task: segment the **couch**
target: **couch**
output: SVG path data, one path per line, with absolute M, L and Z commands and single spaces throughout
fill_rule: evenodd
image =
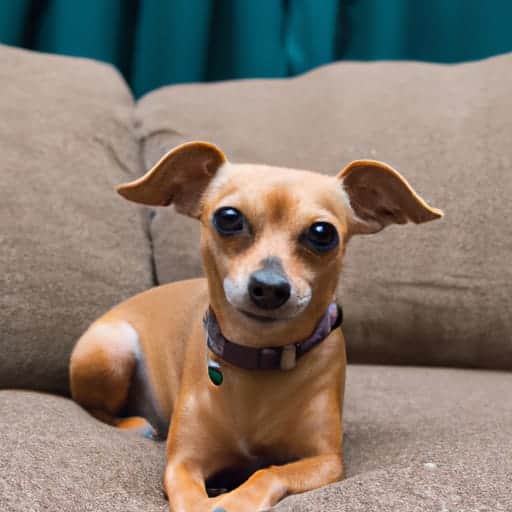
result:
M 0 493 L 0 511 L 166 511 L 161 482 L 165 461 L 165 446 L 98 422 L 70 400 L 67 365 L 74 342 L 92 320 L 117 302 L 151 286 L 201 274 L 197 224 L 169 209 L 147 209 L 127 203 L 114 193 L 114 185 L 142 174 L 169 148 L 186 140 L 202 139 L 217 143 L 233 161 L 250 161 L 317 170 L 333 175 L 350 160 L 365 157 L 384 160 L 396 167 L 431 204 L 444 210 L 445 219 L 422 226 L 397 226 L 370 237 L 351 240 L 338 293 L 345 312 L 344 328 L 349 362 L 344 413 L 345 481 L 286 499 L 273 508 L 277 511 L 438 511 L 512 511 L 512 235 L 510 213 L 512 190 L 512 54 L 453 66 L 410 62 L 336 63 L 288 80 L 253 80 L 171 86 L 156 90 L 136 102 L 121 76 L 111 66 L 83 59 L 39 54 L 3 46 L 0 50 Z

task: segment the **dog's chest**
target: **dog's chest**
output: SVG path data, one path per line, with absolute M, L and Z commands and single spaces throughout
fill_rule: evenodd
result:
M 229 425 L 233 442 L 233 447 L 243 458 L 264 457 L 281 452 L 284 458 L 293 451 L 293 447 L 299 439 L 301 445 L 311 435 L 311 431 L 318 424 L 329 423 L 331 415 L 339 415 L 339 409 L 329 405 L 325 390 L 332 389 L 332 375 L 312 375 L 312 371 L 294 374 L 259 372 L 248 376 L 228 369 L 224 374 L 222 386 L 212 387 L 210 397 L 218 412 L 223 416 L 222 421 Z

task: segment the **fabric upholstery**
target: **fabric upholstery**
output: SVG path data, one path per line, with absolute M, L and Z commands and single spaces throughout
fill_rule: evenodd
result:
M 396 167 L 425 199 L 445 212 L 445 219 L 420 226 L 393 226 L 376 235 L 355 237 L 349 244 L 339 296 L 346 314 L 345 330 L 351 362 L 433 365 L 512 369 L 512 267 L 510 263 L 512 243 L 508 210 L 512 193 L 512 108 L 509 86 L 512 80 L 512 54 L 494 59 L 454 66 L 413 63 L 336 63 L 292 80 L 262 80 L 179 86 L 154 91 L 139 102 L 137 114 L 144 152 L 144 164 L 148 169 L 165 151 L 182 142 L 195 139 L 208 140 L 220 146 L 232 161 L 261 163 L 308 169 L 334 174 L 352 159 L 369 158 L 382 160 Z M 199 274 L 198 225 L 191 219 L 177 218 L 172 209 L 158 209 L 151 225 L 158 281 L 162 283 Z
M 141 172 L 138 143 L 133 133 L 133 100 L 126 86 L 116 71 L 105 65 L 83 60 L 42 55 L 0 46 L 0 173 L 0 387 L 22 387 L 66 393 L 68 356 L 75 341 L 90 322 L 117 302 L 151 285 L 150 250 L 140 210 L 124 201 L 114 191 L 115 185 Z
M 512 509 L 512 441 L 510 435 L 511 402 L 509 398 L 512 376 L 506 373 L 466 370 L 365 366 L 348 366 L 345 415 L 345 452 L 346 480 L 312 492 L 290 497 L 275 507 L 275 511 L 384 512 L 438 512 L 442 510 L 504 512 Z M 0 397 L 0 497 L 4 511 L 39 510 L 63 510 L 108 512 L 165 511 L 167 506 L 162 494 L 161 480 L 165 463 L 165 443 L 156 443 L 98 422 L 70 400 L 31 392 L 2 391 Z
M 115 303 L 153 284 L 150 241 L 154 246 L 155 277 L 164 282 L 200 273 L 196 223 L 164 209 L 149 214 L 115 196 L 114 186 L 143 172 L 168 148 L 185 140 L 200 138 L 218 143 L 234 161 L 251 161 L 310 168 L 334 174 L 346 161 L 368 155 L 394 164 L 433 205 L 445 209 L 446 219 L 426 226 L 390 228 L 376 237 L 352 241 L 340 294 L 345 312 L 345 329 L 351 360 L 511 368 L 510 235 L 507 210 L 511 188 L 510 101 L 507 87 L 512 69 L 511 56 L 455 67 L 408 64 L 344 64 L 328 67 L 293 81 L 256 81 L 163 89 L 145 98 L 137 109 L 119 75 L 109 67 L 88 61 L 41 55 L 0 47 L 0 172 L 0 388 L 17 387 L 67 393 L 67 362 L 72 345 L 89 323 Z M 349 366 L 344 414 L 346 481 L 287 499 L 274 508 L 279 511 L 512 511 L 511 373 L 492 371 L 370 366 Z M 165 462 L 165 446 L 101 424 L 68 399 L 32 391 L 1 390 L 0 395 L 0 511 L 167 511 L 161 483 Z

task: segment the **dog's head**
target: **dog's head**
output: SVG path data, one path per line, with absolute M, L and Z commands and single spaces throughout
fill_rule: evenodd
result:
M 230 163 L 219 148 L 206 142 L 192 142 L 180 146 L 167 153 L 144 177 L 118 187 L 119 193 L 127 199 L 148 205 L 163 206 L 174 204 L 177 211 L 200 220 L 203 263 L 209 284 L 210 298 L 221 323 L 232 321 L 255 331 L 262 329 L 279 333 L 286 324 L 293 320 L 311 329 L 310 319 L 317 320 L 333 299 L 346 245 L 352 235 L 376 233 L 390 224 L 421 223 L 442 217 L 442 212 L 427 205 L 414 191 L 399 173 L 384 163 L 368 160 L 350 162 L 335 178 L 308 171 L 259 165 Z

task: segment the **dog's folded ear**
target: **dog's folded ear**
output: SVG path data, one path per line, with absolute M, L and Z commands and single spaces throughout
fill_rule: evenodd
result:
M 350 226 L 352 234 L 368 234 L 377 232 L 390 224 L 404 224 L 408 222 L 421 223 L 437 219 L 443 216 L 443 212 L 428 205 L 412 188 L 409 184 L 396 170 L 384 163 L 371 160 L 358 160 L 350 163 L 338 174 L 337 179 L 341 181 L 342 187 L 347 194 L 354 214 Z
M 153 206 L 167 206 L 173 203 L 178 212 L 194 217 L 200 217 L 201 197 L 220 166 L 227 161 L 223 152 L 217 147 L 211 143 L 195 141 L 183 144 L 166 153 L 145 175 L 134 181 L 122 184 L 117 187 L 118 193 L 130 201 Z

